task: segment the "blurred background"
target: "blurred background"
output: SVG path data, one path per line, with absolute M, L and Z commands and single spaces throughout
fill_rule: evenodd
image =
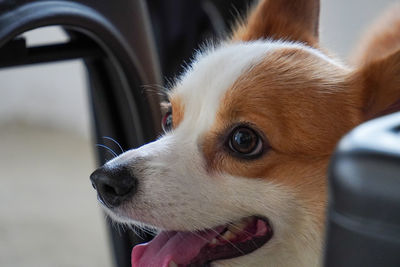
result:
M 88 102 L 85 69 L 80 61 L 66 61 L 68 62 L 34 65 L 27 67 L 18 67 L 0 70 L 0 214 L 0 266 L 111 266 L 111 261 L 104 216 L 97 204 L 96 195 L 89 181 L 89 175 L 95 167 L 94 146 L 91 139 L 90 113 Z M 322 0 L 321 15 L 321 44 L 345 60 L 366 26 L 391 3 L 396 0 Z M 66 37 L 59 27 L 49 27 L 25 33 L 29 45 L 63 41 Z

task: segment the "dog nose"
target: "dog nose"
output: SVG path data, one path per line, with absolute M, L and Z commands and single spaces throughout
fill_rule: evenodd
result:
M 130 172 L 127 168 L 105 168 L 104 166 L 99 168 L 92 173 L 90 177 L 93 186 L 97 191 L 99 200 L 105 205 L 110 208 L 117 207 L 124 201 L 133 196 L 136 191 L 137 185 L 137 180 Z

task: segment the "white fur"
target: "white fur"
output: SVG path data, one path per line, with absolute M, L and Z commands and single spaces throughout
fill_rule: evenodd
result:
M 181 96 L 185 106 L 185 118 L 179 127 L 189 130 L 189 135 L 193 136 L 193 141 L 196 142 L 199 135 L 209 130 L 214 121 L 215 116 L 221 104 L 220 100 L 226 91 L 231 87 L 238 77 L 263 60 L 270 53 L 279 49 L 295 49 L 304 50 L 328 62 L 333 65 L 343 67 L 340 63 L 326 56 L 318 50 L 299 43 L 267 40 L 263 41 L 262 40 L 250 42 L 243 42 L 223 44 L 217 48 L 212 47 L 197 55 L 192 65 L 177 83 L 172 93 Z
M 296 43 L 264 41 L 246 43 L 224 44 L 217 48 L 210 49 L 198 55 L 193 65 L 177 84 L 173 92 L 183 100 L 184 108 L 184 118 L 178 128 L 156 141 L 125 153 L 106 164 L 110 168 L 120 165 L 130 166 L 133 174 L 138 178 L 138 191 L 131 201 L 109 212 L 122 221 L 139 221 L 162 229 L 191 231 L 213 227 L 253 215 L 262 215 L 268 218 L 273 226 L 274 236 L 266 245 L 250 254 L 242 257 L 213 263 L 222 266 L 291 266 L 304 267 L 317 266 L 320 253 L 321 236 L 314 229 L 314 224 L 296 197 L 296 193 L 289 188 L 266 180 L 250 179 L 219 173 L 210 174 L 205 168 L 205 160 L 199 148 L 203 134 L 210 130 L 220 105 L 221 98 L 237 78 L 259 62 L 272 51 L 283 48 L 302 49 L 332 63 L 337 65 L 315 49 Z

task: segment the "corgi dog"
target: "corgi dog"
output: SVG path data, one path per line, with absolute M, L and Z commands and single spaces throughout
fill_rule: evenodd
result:
M 399 107 L 400 91 L 400 13 L 399 7 L 377 25 L 358 50 L 357 61 L 353 66 L 344 64 L 320 47 L 318 40 L 319 0 L 260 0 L 249 12 L 247 19 L 243 19 L 228 38 L 218 44 L 210 45 L 198 52 L 191 65 L 171 88 L 163 122 L 165 134 L 156 141 L 128 151 L 111 160 L 91 174 L 91 179 L 103 207 L 112 218 L 119 222 L 154 227 L 159 232 L 151 242 L 134 247 L 132 254 L 132 266 L 147 267 L 198 266 L 268 266 L 303 267 L 320 266 L 324 236 L 325 211 L 327 199 L 327 167 L 336 144 L 343 135 L 357 125 Z

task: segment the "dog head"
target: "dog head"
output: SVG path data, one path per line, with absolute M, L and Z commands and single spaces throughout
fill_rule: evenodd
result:
M 250 14 L 246 22 L 239 25 L 231 38 L 217 45 L 209 46 L 195 56 L 192 64 L 171 89 L 164 119 L 165 134 L 157 140 L 142 147 L 125 152 L 94 172 L 91 177 L 106 210 L 117 221 L 148 225 L 163 230 L 150 244 L 134 248 L 133 264 L 145 266 L 168 266 L 206 263 L 241 266 L 317 266 L 320 260 L 326 196 L 326 167 L 335 145 L 342 135 L 358 124 L 384 110 L 400 97 L 400 53 L 395 53 L 354 69 L 347 67 L 322 51 L 318 44 L 318 18 L 319 2 L 311 0 L 273 0 L 260 2 Z

